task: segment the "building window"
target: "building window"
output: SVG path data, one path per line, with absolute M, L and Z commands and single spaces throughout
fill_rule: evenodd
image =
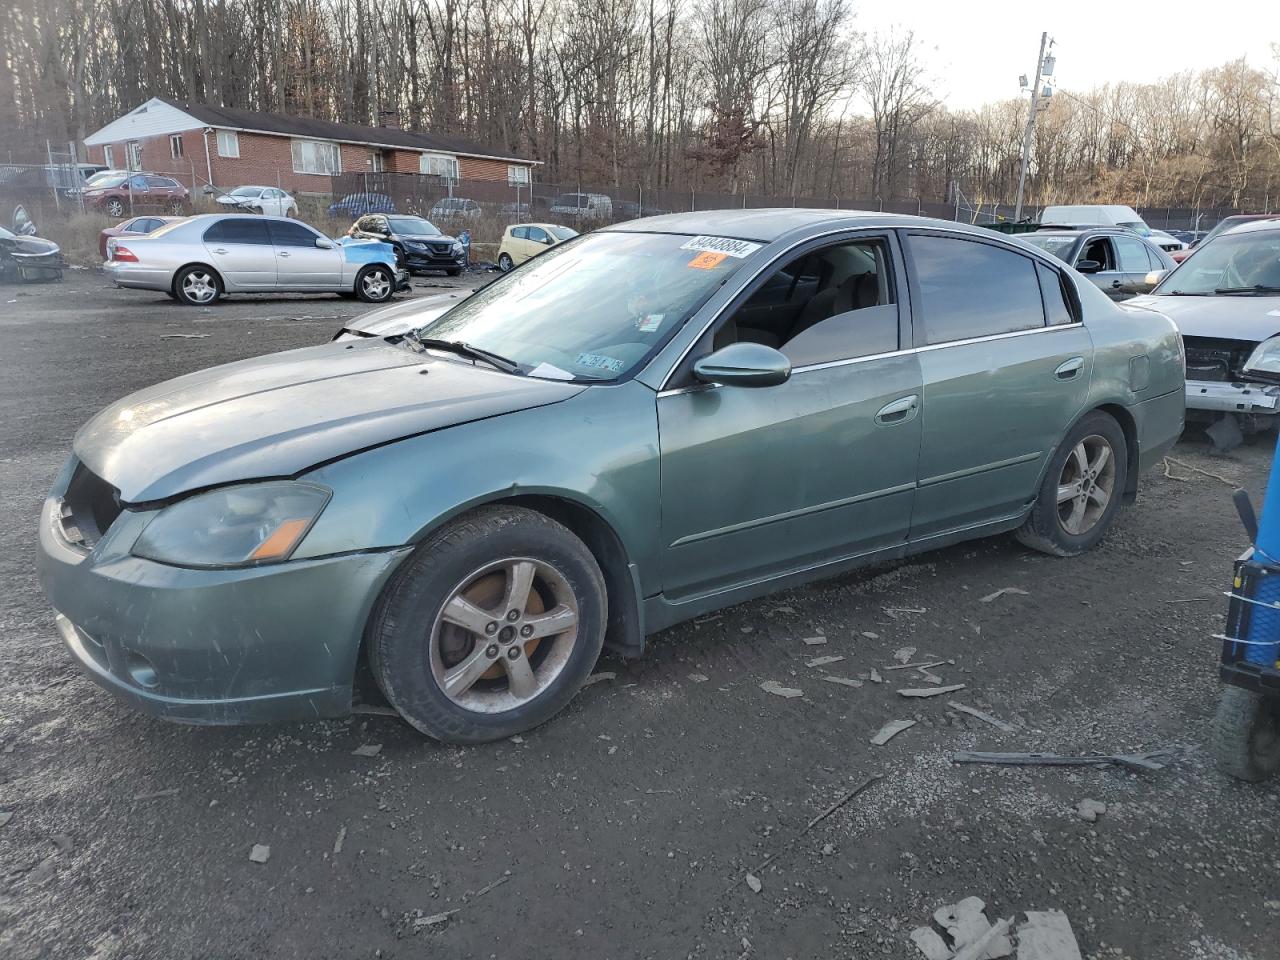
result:
M 508 165 L 507 173 L 508 175 L 508 183 L 511 185 L 528 185 L 530 181 L 530 170 L 527 166 L 512 165 Z
M 183 158 L 183 136 L 180 134 L 170 136 L 170 146 L 171 158 L 176 160 Z
M 369 162 L 371 172 L 378 173 L 384 172 L 384 160 L 383 153 L 379 150 L 371 150 Z
M 220 157 L 229 158 L 239 158 L 240 154 L 238 138 L 238 132 L 229 130 L 217 130 L 217 152 Z
M 423 153 L 420 158 L 420 172 L 425 175 L 437 176 L 455 180 L 459 179 L 458 164 L 456 157 Z
M 330 175 L 339 173 L 341 169 L 339 148 L 337 143 L 312 140 L 295 140 L 291 141 L 292 158 L 294 172 L 307 174 Z
M 129 141 L 126 146 L 127 154 L 128 169 L 135 171 L 142 169 L 142 144 L 138 141 Z
M 104 145 L 103 150 L 103 163 L 109 170 L 114 168 L 112 145 Z

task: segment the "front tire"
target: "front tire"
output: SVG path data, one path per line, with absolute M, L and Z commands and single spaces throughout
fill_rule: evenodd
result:
M 467 744 L 489 742 L 529 730 L 554 716 L 574 697 L 594 666 L 602 649 L 607 615 L 606 589 L 600 569 L 589 549 L 567 528 L 542 514 L 522 507 L 484 507 L 447 525 L 423 543 L 384 593 L 371 621 L 368 642 L 370 666 L 387 700 L 415 729 L 444 742 Z
M 176 275 L 171 290 L 172 295 L 181 303 L 191 306 L 208 306 L 216 302 L 223 293 L 223 284 L 217 273 L 207 266 L 197 265 L 184 268 Z
M 1280 773 L 1280 698 L 1266 696 L 1235 686 L 1224 687 L 1212 729 L 1212 749 L 1218 768 L 1232 777 L 1249 782 L 1258 782 Z
M 1124 432 L 1114 418 L 1100 411 L 1094 411 L 1084 417 L 1071 429 L 1051 460 L 1029 517 L 1015 536 L 1025 545 L 1039 551 L 1062 557 L 1076 556 L 1093 547 L 1105 536 L 1120 505 L 1127 482 L 1128 454 Z
M 384 303 L 391 299 L 395 291 L 395 279 L 389 269 L 381 265 L 374 265 L 363 269 L 356 278 L 354 292 L 363 302 L 372 303 Z
M 121 200 L 117 198 L 110 198 L 105 205 L 105 209 L 109 216 L 113 218 L 123 217 L 125 213 L 125 206 Z

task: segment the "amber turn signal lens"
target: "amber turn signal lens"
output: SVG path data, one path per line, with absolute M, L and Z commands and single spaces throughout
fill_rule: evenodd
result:
M 289 519 L 281 523 L 259 546 L 252 551 L 247 559 L 251 561 L 278 559 L 287 555 L 299 541 L 311 522 L 310 518 Z

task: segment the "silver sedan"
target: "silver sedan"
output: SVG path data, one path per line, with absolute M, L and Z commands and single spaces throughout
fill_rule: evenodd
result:
M 397 289 L 408 287 L 408 274 L 400 265 L 397 250 L 385 242 L 347 238 L 333 241 L 304 223 L 286 218 L 231 214 L 198 215 L 170 223 L 146 236 L 110 239 L 104 269 L 116 286 L 161 291 L 188 305 L 210 305 L 225 293 L 274 292 L 332 292 L 374 303 L 387 302 Z

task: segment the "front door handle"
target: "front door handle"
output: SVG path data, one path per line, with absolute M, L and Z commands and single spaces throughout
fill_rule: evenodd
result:
M 216 254 L 223 255 L 227 254 L 228 251 L 224 248 L 215 248 L 213 252 Z
M 1056 379 L 1064 381 L 1074 379 L 1082 371 L 1084 364 L 1084 357 L 1074 357 L 1060 364 L 1055 370 L 1055 375 Z
M 896 400 L 886 405 L 879 410 L 874 419 L 877 424 L 886 425 L 893 425 L 907 422 L 913 418 L 918 408 L 919 399 L 917 395 L 910 395 Z
M 291 255 L 286 251 L 277 251 L 277 255 L 282 258 L 286 258 Z
M 1117 279 L 1111 282 L 1111 286 L 1117 289 L 1121 287 L 1122 283 L 1121 279 Z

